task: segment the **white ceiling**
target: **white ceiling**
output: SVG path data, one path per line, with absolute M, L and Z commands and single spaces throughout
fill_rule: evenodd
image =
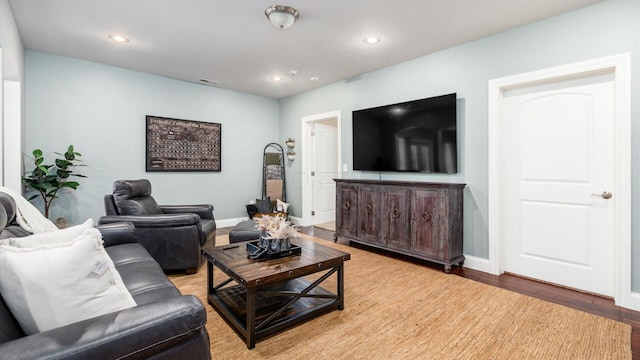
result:
M 595 3 L 601 0 L 292 0 L 275 4 L 290 5 L 300 11 L 300 18 L 290 29 L 280 30 L 269 23 L 263 12 L 274 0 L 9 0 L 15 17 L 25 48 L 97 62 L 198 83 L 200 78 L 220 81 L 217 87 L 276 98 L 282 98 L 388 66 Z M 117 33 L 130 37 L 130 42 L 118 45 L 106 36 Z M 363 39 L 372 35 L 382 38 L 381 42 L 375 45 L 364 44 Z M 270 78 L 275 75 L 283 75 L 285 79 L 277 83 Z M 289 70 L 298 70 L 297 76 L 289 76 Z M 311 81 L 311 76 L 317 76 L 321 80 Z

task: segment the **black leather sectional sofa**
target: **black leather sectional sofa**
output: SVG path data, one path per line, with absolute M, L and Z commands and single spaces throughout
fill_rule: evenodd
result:
M 183 296 L 164 274 L 160 266 L 136 240 L 135 227 L 129 223 L 114 223 L 97 227 L 102 233 L 106 250 L 137 305 L 131 308 L 30 335 L 25 335 L 3 299 L 0 296 L 0 359 L 211 359 L 208 333 L 205 327 L 206 313 L 202 302 L 193 295 Z M 15 204 L 9 195 L 0 192 L 0 239 L 30 235 L 15 223 Z

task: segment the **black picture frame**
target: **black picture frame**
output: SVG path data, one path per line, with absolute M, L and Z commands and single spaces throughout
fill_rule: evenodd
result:
M 221 172 L 221 124 L 156 116 L 146 115 L 146 172 Z

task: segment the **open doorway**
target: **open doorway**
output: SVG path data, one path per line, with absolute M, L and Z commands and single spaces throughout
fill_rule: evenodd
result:
M 341 140 L 341 111 L 332 112 L 309 116 L 302 118 L 302 215 L 302 226 L 319 225 L 326 228 L 331 228 L 331 224 L 335 221 L 335 183 L 332 179 L 341 178 L 341 152 L 340 148 Z

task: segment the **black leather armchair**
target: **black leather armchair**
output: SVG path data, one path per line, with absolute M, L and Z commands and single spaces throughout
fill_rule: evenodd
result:
M 213 214 L 213 206 L 208 204 L 200 205 L 159 205 L 151 195 L 151 183 L 145 179 L 139 180 L 118 180 L 113 183 L 113 194 L 104 197 L 106 215 L 100 218 L 99 223 L 103 224 L 126 221 L 134 224 L 140 242 L 161 266 L 163 270 L 184 270 L 189 274 L 197 272 L 204 261 L 201 252 L 202 247 L 215 246 L 215 240 L 216 226 Z

